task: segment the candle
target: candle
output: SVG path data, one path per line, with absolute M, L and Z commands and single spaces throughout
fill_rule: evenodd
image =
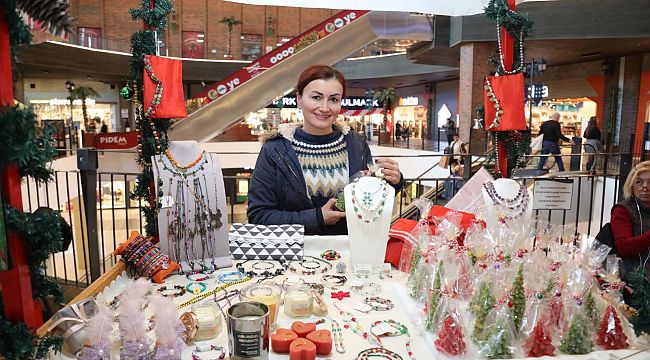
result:
M 312 342 L 316 345 L 316 350 L 317 354 L 322 355 L 330 355 L 332 348 L 332 341 L 331 334 L 329 330 L 317 330 L 307 334 L 306 338 Z
M 250 301 L 263 303 L 269 307 L 269 325 L 270 329 L 274 329 L 275 327 L 282 289 L 277 285 L 270 283 L 264 284 L 253 284 L 243 289 L 240 293 L 242 301 Z
M 314 323 L 304 323 L 301 321 L 297 321 L 292 324 L 291 329 L 292 331 L 296 333 L 299 337 L 304 338 L 310 333 L 316 330 L 316 324 Z
M 284 297 L 284 311 L 287 316 L 294 318 L 310 317 L 312 313 L 313 300 L 310 286 L 305 284 L 289 286 Z
M 290 345 L 294 340 L 298 339 L 298 335 L 294 332 L 288 329 L 279 328 L 271 337 L 272 350 L 277 353 L 289 353 Z
M 205 302 L 194 307 L 193 311 L 198 321 L 198 327 L 196 336 L 193 340 L 197 341 L 201 341 L 216 338 L 223 328 L 221 314 L 217 306 L 214 302 Z
M 306 339 L 302 338 L 298 338 L 291 343 L 290 348 L 290 360 L 315 360 L 316 356 L 316 345 L 310 341 Z

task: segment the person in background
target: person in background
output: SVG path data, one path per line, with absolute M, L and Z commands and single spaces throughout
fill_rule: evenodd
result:
M 103 121 L 102 120 L 100 131 L 100 133 L 108 133 L 108 128 L 107 124 Z
M 588 122 L 588 125 L 584 132 L 583 136 L 586 140 L 585 145 L 585 150 L 587 153 L 596 154 L 602 151 L 603 146 L 601 140 L 602 135 L 597 123 L 597 116 L 591 116 Z M 595 173 L 595 165 L 597 162 L 597 157 L 594 155 L 589 155 L 587 163 L 587 169 L 591 174 Z
M 447 118 L 447 123 L 443 126 L 445 129 L 448 142 L 448 146 L 450 146 L 453 141 L 453 135 L 457 132 L 456 129 L 456 125 L 454 121 L 453 121 L 451 117 Z
M 445 183 L 445 199 L 451 200 L 456 193 L 462 188 L 463 184 L 463 166 L 457 163 L 455 163 L 450 166 L 450 175 L 449 179 Z
M 306 235 L 347 235 L 347 223 L 343 218 L 347 214 L 335 208 L 336 199 L 350 180 L 350 176 L 366 170 L 372 158 L 368 144 L 345 124 L 334 123 L 341 111 L 341 99 L 345 96 L 346 82 L 342 73 L 328 65 L 313 65 L 302 72 L 297 83 L 297 102 L 304 115 L 304 122 L 283 125 L 278 131 L 267 135 L 257 160 L 250 184 L 248 195 L 249 203 L 247 213 L 249 223 L 266 225 L 289 224 L 303 224 Z M 378 158 L 376 164 L 380 167 L 383 178 L 399 193 L 404 181 L 397 162 L 388 158 Z
M 541 125 L 540 132 L 543 136 L 542 148 L 541 155 L 553 154 L 560 172 L 565 171 L 560 149 L 559 144 L 560 139 L 572 143 L 572 141 L 561 133 L 561 127 L 559 121 L 560 117 L 560 113 L 556 111 L 550 117 L 550 118 Z M 542 170 L 548 158 L 549 157 L 543 156 L 538 163 L 537 169 Z
M 409 122 L 404 122 L 404 124 L 401 129 L 401 136 L 403 140 L 407 140 L 409 136 L 410 129 L 408 123 Z
M 450 146 L 451 153 L 453 155 L 450 161 L 450 173 L 453 174 L 453 165 L 457 164 L 462 165 L 464 164 L 464 160 L 463 155 L 467 154 L 466 146 L 462 142 L 458 133 L 451 134 L 453 140 Z
M 619 270 L 623 281 L 628 282 L 628 273 L 640 265 L 645 267 L 645 273 L 646 279 L 650 274 L 650 161 L 644 161 L 634 166 L 624 184 L 624 200 L 615 205 L 612 209 L 610 222 L 616 253 L 622 260 Z
M 401 135 L 402 127 L 400 122 L 398 121 L 397 120 L 395 127 L 395 140 L 399 140 Z

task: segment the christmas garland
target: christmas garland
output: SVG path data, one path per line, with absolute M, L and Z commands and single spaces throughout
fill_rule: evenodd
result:
M 645 266 L 641 265 L 634 269 L 628 276 L 630 284 L 634 291 L 628 304 L 631 306 L 637 311 L 635 316 L 631 320 L 637 335 L 639 335 L 643 333 L 650 334 L 650 280 L 646 275 L 645 270 Z
M 52 351 L 57 352 L 61 349 L 63 339 L 60 337 L 47 336 L 40 339 L 34 336 L 24 323 L 13 324 L 7 320 L 0 317 L 0 338 L 5 341 L 0 341 L 0 357 L 7 359 L 46 359 Z M 10 338 L 10 341 L 5 340 Z M 0 305 L 2 303 L 0 298 Z
M 167 133 L 172 123 L 172 119 L 148 119 L 149 112 L 145 112 L 138 104 L 138 99 L 142 99 L 143 75 L 145 70 L 144 55 L 156 55 L 156 41 L 155 32 L 167 28 L 167 18 L 173 10 L 173 4 L 168 0 L 155 0 L 150 10 L 150 0 L 142 0 L 140 9 L 130 9 L 129 13 L 134 21 L 142 20 L 146 24 L 146 29 L 135 32 L 131 37 L 131 44 L 133 56 L 131 60 L 129 78 L 129 82 L 134 88 L 134 96 L 133 100 L 136 104 L 136 115 L 137 123 L 136 127 L 139 132 L 138 159 L 139 164 L 143 167 L 143 171 L 137 176 L 136 186 L 130 195 L 131 199 L 143 201 L 146 205 L 142 209 L 146 224 L 146 236 L 152 236 L 157 234 L 156 203 L 152 199 L 152 186 L 154 180 L 151 167 L 151 157 L 157 155 L 166 150 L 168 145 Z

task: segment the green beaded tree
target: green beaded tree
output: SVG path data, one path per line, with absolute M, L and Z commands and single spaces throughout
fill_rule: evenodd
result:
M 633 307 L 637 312 L 635 316 L 631 320 L 636 334 L 640 335 L 643 333 L 650 334 L 650 280 L 645 273 L 645 266 L 639 266 L 629 273 L 628 278 L 630 285 L 634 290 L 629 305 Z
M 491 284 L 486 281 L 481 283 L 479 290 L 475 293 L 470 305 L 470 311 L 475 317 L 472 335 L 472 339 L 476 342 L 483 339 L 483 333 L 485 324 L 485 320 L 487 316 L 492 309 L 496 302 L 496 301 L 491 291 Z
M 506 325 L 504 323 L 504 319 L 497 319 L 495 323 L 491 326 L 488 326 L 483 336 L 483 340 L 479 341 L 480 354 L 490 359 L 507 359 L 512 358 L 513 354 L 511 350 L 511 336 L 507 329 Z
M 592 292 L 590 290 L 585 300 L 585 313 L 589 319 L 595 325 L 593 326 L 598 326 L 600 319 L 599 311 L 598 310 L 596 306 L 596 302 Z
M 437 319 L 436 315 L 439 303 L 441 291 L 443 261 L 440 261 L 437 268 L 432 289 L 431 290 L 431 295 L 427 314 L 426 329 L 433 332 L 436 328 L 437 323 Z
M 511 292 L 511 301 L 512 305 L 511 309 L 515 332 L 518 332 L 521 326 L 523 319 L 526 307 L 526 300 L 524 287 L 523 268 L 523 264 L 520 264 L 517 274 L 515 278 Z
M 587 316 L 582 313 L 584 312 L 579 310 L 574 313 L 570 323 L 568 332 L 562 340 L 559 349 L 566 354 L 584 354 L 589 353 L 592 349 L 592 344 L 591 337 L 588 330 L 590 326 Z

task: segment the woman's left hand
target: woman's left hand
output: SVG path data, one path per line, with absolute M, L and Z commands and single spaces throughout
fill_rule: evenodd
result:
M 376 164 L 382 169 L 380 169 L 383 174 L 384 179 L 391 184 L 395 185 L 399 184 L 401 179 L 401 175 L 399 165 L 395 160 L 388 158 L 380 158 L 376 160 Z

